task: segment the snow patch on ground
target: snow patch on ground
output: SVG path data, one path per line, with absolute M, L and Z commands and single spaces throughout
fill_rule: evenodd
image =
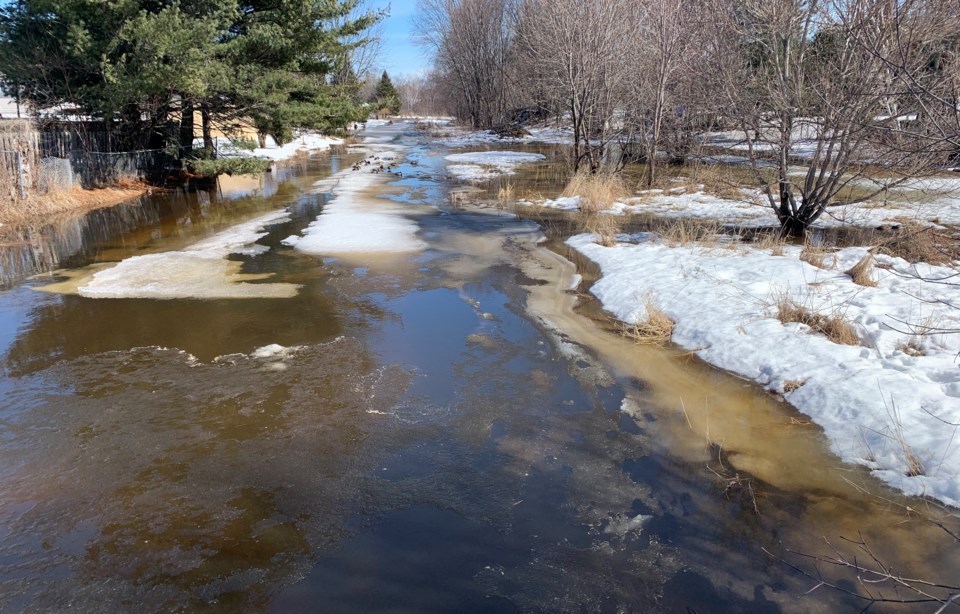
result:
M 220 157 L 228 158 L 233 157 L 259 157 L 277 161 L 292 159 L 301 153 L 315 153 L 328 150 L 332 147 L 343 143 L 343 139 L 306 131 L 289 142 L 279 146 L 273 138 L 268 136 L 266 140 L 266 147 L 249 150 L 238 147 L 228 138 L 217 138 L 217 146 Z M 194 143 L 199 147 L 203 147 L 203 142 L 200 140 Z
M 266 277 L 261 275 L 245 275 L 240 272 L 241 262 L 226 259 L 232 254 L 253 255 L 265 252 L 269 248 L 254 243 L 267 234 L 264 230 L 265 226 L 286 221 L 290 218 L 284 210 L 267 214 L 235 226 L 192 245 L 183 250 L 130 257 L 110 268 L 97 272 L 89 282 L 78 289 L 79 295 L 91 298 L 207 299 L 260 298 L 287 298 L 295 296 L 300 286 L 286 283 L 246 283 Z
M 599 265 L 604 275 L 590 290 L 616 318 L 629 323 L 644 319 L 647 295 L 676 323 L 673 342 L 696 353 L 707 362 L 747 378 L 779 393 L 824 428 L 833 451 L 846 461 L 866 465 L 880 478 L 910 494 L 931 496 L 952 505 L 960 505 L 960 423 L 960 335 L 910 336 L 910 323 L 923 323 L 946 329 L 960 329 L 960 312 L 936 301 L 960 304 L 960 287 L 920 281 L 915 274 L 930 278 L 955 274 L 954 268 L 910 264 L 898 258 L 877 255 L 878 262 L 890 269 L 874 271 L 877 287 L 857 286 L 843 272 L 865 255 L 865 248 L 848 248 L 835 253 L 836 263 L 827 271 L 799 260 L 801 246 L 788 246 L 781 257 L 756 248 L 667 247 L 652 233 L 619 237 L 621 242 L 609 248 L 596 244 L 592 235 L 577 235 L 567 242 Z M 799 323 L 782 324 L 776 317 L 776 300 L 784 295 L 818 313 L 839 314 L 854 324 L 863 342 L 858 346 L 839 345 Z M 905 350 L 905 344 L 912 341 L 923 348 L 923 356 Z M 922 467 L 922 475 L 910 476 L 914 456 Z

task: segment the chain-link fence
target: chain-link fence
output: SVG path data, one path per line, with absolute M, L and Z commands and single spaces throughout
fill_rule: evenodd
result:
M 83 188 L 95 188 L 126 183 L 146 181 L 154 181 L 176 162 L 162 150 L 149 150 L 117 153 L 76 151 L 71 152 L 69 161 L 73 172 Z
M 114 137 L 98 125 L 74 122 L 49 122 L 40 128 L 28 121 L 2 121 L 0 125 L 0 197 L 12 201 L 26 199 L 29 194 L 43 194 L 75 187 L 98 188 L 128 183 L 161 181 L 167 173 L 179 168 L 179 162 L 160 149 L 120 152 L 114 150 L 119 146 Z
M 68 190 L 74 187 L 75 183 L 75 175 L 70 160 L 63 158 L 44 158 L 39 161 L 37 179 L 37 186 L 41 191 L 46 192 L 61 190 Z
M 177 162 L 162 150 L 155 150 L 115 153 L 72 151 L 69 158 L 36 158 L 22 151 L 0 150 L 0 191 L 5 197 L 25 199 L 28 192 L 46 193 L 58 190 L 66 190 L 77 186 L 89 189 L 128 183 L 151 182 L 161 179 L 166 172 L 176 168 Z

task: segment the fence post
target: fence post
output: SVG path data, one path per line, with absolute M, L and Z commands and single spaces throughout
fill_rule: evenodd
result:
M 21 199 L 26 199 L 26 188 L 24 178 L 23 160 L 23 156 L 21 152 L 17 151 L 18 184 Z

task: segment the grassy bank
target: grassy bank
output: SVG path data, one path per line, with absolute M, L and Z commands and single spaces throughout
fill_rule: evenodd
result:
M 149 191 L 150 187 L 144 184 L 131 184 L 117 187 L 87 190 L 79 188 L 74 188 L 67 190 L 54 190 L 44 193 L 28 191 L 25 198 L 21 199 L 15 191 L 3 190 L 0 200 L 0 225 L 7 226 L 29 225 L 44 221 L 51 216 L 85 212 L 101 208 L 118 205 L 136 199 Z

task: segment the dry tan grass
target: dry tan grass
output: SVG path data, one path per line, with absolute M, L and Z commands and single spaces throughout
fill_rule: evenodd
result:
M 602 246 L 611 247 L 617 243 L 616 237 L 620 232 L 625 221 L 623 216 L 614 215 L 596 212 L 590 212 L 579 214 L 579 224 L 583 229 L 586 232 L 596 235 L 596 242 Z
M 910 223 L 906 223 L 899 227 L 893 236 L 881 242 L 878 247 L 879 252 L 888 255 L 902 258 L 911 263 L 924 262 L 932 264 L 944 264 L 960 259 L 960 249 L 955 238 L 934 228 Z
M 781 322 L 786 323 L 794 322 L 806 325 L 813 331 L 822 334 L 835 343 L 855 346 L 860 344 L 860 339 L 854 326 L 837 311 L 829 315 L 818 313 L 796 302 L 797 301 L 785 293 L 776 299 L 777 317 Z
M 798 389 L 804 385 L 806 381 L 804 380 L 794 379 L 796 380 L 786 380 L 783 385 L 783 389 L 784 393 L 789 393 L 794 391 Z
M 757 236 L 754 243 L 757 248 L 766 250 L 770 250 L 771 255 L 776 256 L 783 256 L 786 243 L 786 239 L 776 232 L 764 232 Z
M 694 243 L 705 245 L 715 245 L 722 229 L 718 222 L 697 220 L 686 218 L 677 218 L 657 227 L 656 232 L 662 241 L 672 246 L 682 246 Z
M 143 184 L 129 184 L 122 187 L 87 190 L 76 188 L 68 190 L 51 190 L 47 192 L 39 192 L 31 189 L 27 191 L 26 198 L 21 199 L 16 183 L 7 172 L 0 171 L 0 224 L 11 225 L 23 225 L 42 220 L 50 216 L 87 211 L 116 205 L 135 199 L 151 189 Z
M 742 185 L 731 166 L 722 164 L 697 164 L 690 175 L 692 180 L 702 185 L 704 192 L 718 197 L 722 199 L 738 201 L 744 200 L 744 195 L 741 190 Z
M 877 282 L 873 276 L 873 269 L 874 257 L 872 253 L 868 252 L 865 256 L 852 267 L 845 272 L 846 275 L 850 276 L 854 283 L 858 285 L 872 287 L 876 286 Z
M 890 421 L 891 433 L 887 436 L 893 439 L 899 450 L 903 462 L 905 466 L 904 474 L 909 477 L 914 477 L 924 475 L 924 468 L 921 460 L 912 449 L 906 439 L 904 428 L 899 410 L 894 399 L 891 397 L 889 405 L 884 398 L 885 407 Z
M 515 190 L 513 184 L 508 182 L 498 190 L 497 199 L 502 206 L 515 201 Z
M 926 351 L 920 339 L 916 337 L 911 337 L 911 338 L 900 342 L 897 346 L 897 349 L 907 355 L 914 357 L 926 356 Z
M 581 210 L 585 212 L 596 212 L 608 209 L 615 203 L 631 195 L 619 175 L 607 173 L 591 174 L 584 172 L 579 172 L 570 178 L 562 193 L 563 197 L 581 197 Z
M 909 332 L 909 336 L 897 344 L 897 349 L 908 355 L 915 357 L 919 357 L 927 355 L 927 347 L 924 340 L 930 337 L 935 344 L 945 331 L 950 331 L 949 327 L 945 327 L 940 318 L 929 315 L 914 322 L 905 323 L 906 332 Z
M 646 317 L 636 323 L 623 326 L 622 333 L 636 342 L 642 344 L 663 346 L 670 342 L 675 324 L 659 307 L 649 295 L 645 300 Z
M 836 263 L 836 257 L 830 254 L 824 246 L 807 241 L 800 255 L 800 260 L 808 263 L 815 267 L 822 269 L 830 269 L 834 267 Z

